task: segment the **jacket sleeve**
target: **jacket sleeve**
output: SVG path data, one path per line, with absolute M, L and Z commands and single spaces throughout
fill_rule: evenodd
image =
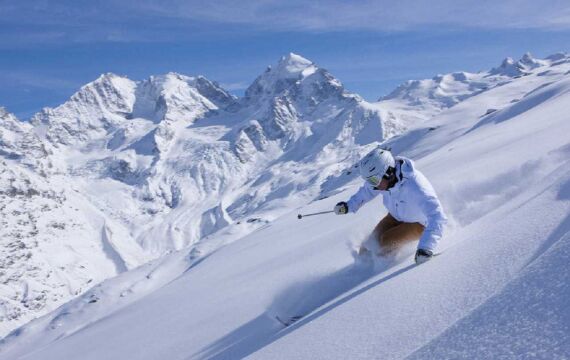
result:
M 360 208 L 363 205 L 374 198 L 379 195 L 380 191 L 374 191 L 371 186 L 365 183 L 347 202 L 349 212 L 356 213 Z
M 418 249 L 424 249 L 434 251 L 436 248 L 439 241 L 443 234 L 444 228 L 447 223 L 447 219 L 440 202 L 436 196 L 432 194 L 421 191 L 418 192 L 420 206 L 427 219 L 427 225 L 419 241 Z

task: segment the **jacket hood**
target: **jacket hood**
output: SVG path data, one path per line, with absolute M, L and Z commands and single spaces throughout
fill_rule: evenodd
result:
M 415 170 L 415 165 L 413 161 L 411 159 L 403 157 L 397 156 L 399 157 L 395 157 L 397 165 L 396 166 L 396 173 L 399 179 L 402 177 L 406 178 L 410 178 L 411 177 Z M 400 160 L 404 162 L 400 164 Z

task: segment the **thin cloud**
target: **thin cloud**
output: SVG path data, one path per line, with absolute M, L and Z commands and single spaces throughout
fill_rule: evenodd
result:
M 56 90 L 64 90 L 77 89 L 81 84 L 77 82 L 62 78 L 36 74 L 26 72 L 4 71 L 0 71 L 0 84 L 4 84 L 5 87 L 35 88 L 39 89 Z
M 249 83 L 243 82 L 232 82 L 230 83 L 220 83 L 220 86 L 224 89 L 229 91 L 246 90 L 249 85 Z
M 164 16 L 179 18 L 208 20 L 220 23 L 232 23 L 256 25 L 277 30 L 330 31 L 342 29 L 387 31 L 410 30 L 426 26 L 439 25 L 458 27 L 491 28 L 569 28 L 570 4 L 566 1 L 504 0 L 506 1 L 472 0 L 463 1 L 445 0 L 426 1 L 422 0 L 379 1 L 369 0 L 352 1 L 336 0 L 310 2 L 295 0 L 284 1 L 268 0 L 246 1 L 224 0 L 212 2 L 205 2 L 174 0 L 157 1 L 153 0 L 142 0 L 137 2 L 138 8 Z
M 177 41 L 210 33 L 224 31 L 224 25 L 252 31 L 288 31 L 311 32 L 350 31 L 363 30 L 385 32 L 418 30 L 427 28 L 444 29 L 531 29 L 560 30 L 570 29 L 570 3 L 565 0 L 538 1 L 534 0 L 474 1 L 435 0 L 431 1 L 417 0 L 381 1 L 365 0 L 354 1 L 336 0 L 307 2 L 300 0 L 259 0 L 247 1 L 225 0 L 212 1 L 154 0 L 91 1 L 83 0 L 68 1 L 32 0 L 25 1 L 5 0 L 0 7 L 0 46 L 45 43 L 152 41 Z

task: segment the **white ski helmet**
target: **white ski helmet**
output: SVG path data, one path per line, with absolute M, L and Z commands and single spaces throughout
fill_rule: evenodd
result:
M 362 158 L 359 165 L 360 169 L 360 175 L 365 181 L 369 182 L 375 186 L 379 184 L 382 178 L 387 172 L 390 167 L 395 167 L 395 160 L 390 151 L 379 148 L 376 148 Z

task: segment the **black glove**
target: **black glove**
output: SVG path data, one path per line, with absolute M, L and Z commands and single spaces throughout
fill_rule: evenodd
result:
M 431 259 L 433 255 L 433 252 L 429 250 L 422 249 L 418 249 L 416 252 L 415 257 L 415 263 L 419 265 Z
M 346 202 L 340 202 L 335 205 L 334 210 L 335 214 L 340 215 L 347 214 L 348 212 L 348 206 Z

